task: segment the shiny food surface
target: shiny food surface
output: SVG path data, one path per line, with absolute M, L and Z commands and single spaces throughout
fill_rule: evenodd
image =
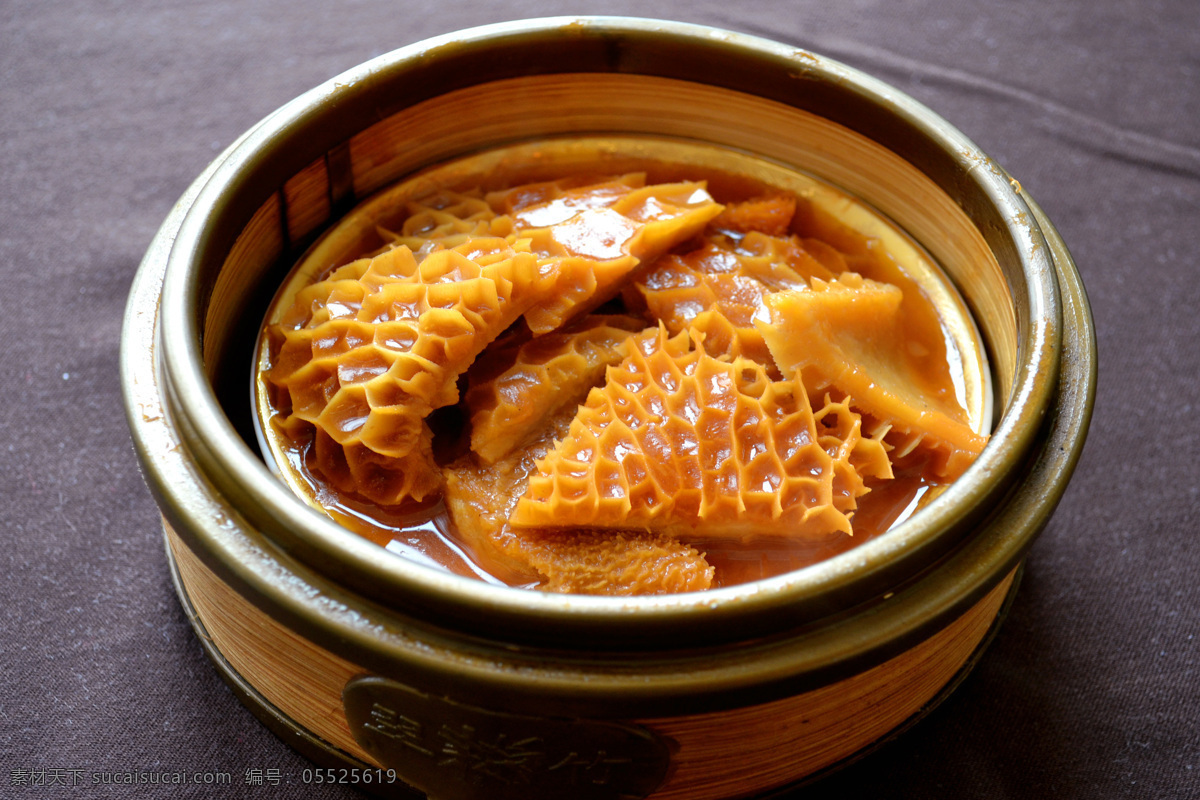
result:
M 487 580 L 544 590 L 601 594 L 650 594 L 698 590 L 778 574 L 849 549 L 907 516 L 965 469 L 986 442 L 959 401 L 944 324 L 919 283 L 875 240 L 820 212 L 804 196 L 720 175 L 659 181 L 634 171 L 616 176 L 573 175 L 492 190 L 446 188 L 409 200 L 396 231 L 381 226 L 379 247 L 298 290 L 266 330 L 265 383 L 271 392 L 269 429 L 286 469 L 300 473 L 309 499 L 344 524 L 398 552 Z

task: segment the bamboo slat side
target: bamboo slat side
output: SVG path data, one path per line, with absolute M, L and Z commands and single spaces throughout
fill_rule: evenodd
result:
M 330 201 L 330 188 L 326 160 L 322 157 L 303 169 L 285 183 L 282 191 L 286 208 L 287 233 L 292 244 L 300 242 L 320 226 L 327 222 L 332 212 Z
M 232 323 L 244 309 L 244 302 L 266 269 L 280 258 L 286 246 L 281 221 L 281 204 L 279 194 L 274 192 L 251 218 L 236 240 L 217 278 L 208 302 L 203 339 L 203 357 L 211 378 L 215 378 L 214 371 L 219 369 L 230 332 L 238 327 Z
M 681 742 L 669 780 L 654 796 L 656 800 L 703 800 L 737 797 L 794 782 L 846 759 L 888 734 L 926 706 L 957 674 L 981 643 L 996 618 L 1015 575 L 1011 573 L 982 600 L 941 631 L 885 663 L 834 684 L 771 703 L 712 714 L 646 721 L 642 724 Z
M 168 527 L 168 537 L 182 581 L 195 612 L 214 645 L 235 671 L 283 714 L 325 741 L 363 761 L 376 763 L 353 739 L 347 723 L 340 692 L 350 679 L 366 670 L 316 645 L 277 622 L 241 596 L 219 578 Z
M 678 743 L 670 776 L 653 800 L 708 800 L 743 796 L 788 784 L 839 762 L 881 738 L 921 710 L 955 676 L 982 641 L 999 610 L 1014 576 L 1010 575 L 977 604 L 938 633 L 884 664 L 828 686 L 770 703 L 712 713 L 636 721 Z M 340 692 L 349 680 L 368 671 L 311 642 L 272 619 L 222 581 L 168 527 L 168 539 L 191 604 L 214 645 L 234 669 L 268 701 L 298 725 L 350 755 L 368 763 L 376 763 L 354 740 L 346 720 Z

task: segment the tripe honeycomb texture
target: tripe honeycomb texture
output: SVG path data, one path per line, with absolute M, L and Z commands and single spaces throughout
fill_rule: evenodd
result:
M 822 425 L 820 432 L 803 386 L 792 381 L 772 381 L 761 366 L 748 360 L 720 361 L 704 352 L 702 344 L 687 331 L 669 339 L 662 327 L 635 338 L 628 358 L 610 371 L 604 387 L 592 390 L 563 440 L 540 462 L 510 520 L 517 528 L 554 526 L 658 530 L 702 538 L 813 537 L 852 530 L 848 515 L 867 488 L 859 481 L 838 480 L 839 498 L 834 495 L 835 476 L 855 471 L 851 460 L 857 441 L 845 447 L 825 441 L 842 433 L 857 437 L 858 425 Z M 834 413 L 858 416 L 847 407 Z
M 477 238 L 453 248 L 432 252 L 419 262 L 404 245 L 344 266 L 319 283 L 303 289 L 271 333 L 279 349 L 266 378 L 289 395 L 283 424 L 310 423 L 319 433 L 316 453 L 320 469 L 339 486 L 348 472 L 355 480 L 369 473 L 370 479 L 356 488 L 359 494 L 380 504 L 395 504 L 409 496 L 419 500 L 437 488 L 436 471 L 429 456 L 432 434 L 424 420 L 435 409 L 458 402 L 457 380 L 489 342 L 511 325 L 527 308 L 543 296 L 550 282 L 531 253 L 515 250 L 504 238 Z M 342 447 L 340 458 L 333 443 Z
M 515 529 L 507 522 L 514 506 L 536 468 L 535 464 L 565 433 L 574 413 L 569 410 L 551 417 L 534 440 L 489 464 L 467 455 L 446 467 L 445 502 L 450 510 L 461 540 L 494 569 L 507 573 L 514 582 L 536 582 L 540 590 L 611 595 L 659 594 L 710 589 L 716 571 L 695 547 L 666 534 L 646 531 L 593 531 L 559 527 L 545 530 Z
M 547 333 L 614 297 L 620 290 L 624 280 L 637 265 L 649 262 L 697 234 L 723 209 L 708 193 L 703 182 L 642 185 L 645 176 L 633 175 L 611 182 L 581 187 L 557 183 L 539 184 L 536 190 L 490 197 L 491 201 L 511 210 L 516 235 L 530 239 L 532 252 L 559 275 L 558 291 L 526 313 L 525 320 L 534 334 Z
M 478 237 L 506 237 L 513 232 L 511 218 L 498 215 L 478 191 L 457 192 L 444 189 L 406 203 L 406 216 L 399 233 L 380 228 L 379 232 L 382 238 L 393 246 L 404 245 L 419 256 L 433 250 L 460 245 L 468 239 Z
M 762 364 L 777 377 L 781 377 L 755 320 L 763 316 L 765 296 L 777 290 L 806 288 L 812 278 L 832 278 L 832 273 L 805 250 L 798 240 L 752 232 L 736 239 L 721 236 L 709 237 L 701 247 L 686 253 L 666 255 L 639 272 L 635 285 L 649 313 L 674 334 L 690 327 L 705 333 L 706 351 L 712 355 L 743 356 Z
M 646 185 L 644 173 L 633 173 L 597 182 L 568 179 L 531 184 L 489 193 L 443 190 L 406 204 L 408 216 L 398 234 L 381 229 L 379 234 L 393 245 L 405 245 L 418 254 L 461 243 L 473 236 L 505 236 L 510 242 L 527 238 L 544 271 L 556 275 L 556 290 L 524 315 L 529 328 L 535 334 L 551 332 L 615 296 L 629 272 L 697 234 L 722 210 L 700 181 Z
M 796 210 L 796 199 L 790 195 L 773 194 L 740 202 L 729 204 L 713 221 L 713 227 L 718 230 L 739 232 L 743 233 L 754 232 L 780 237 L 787 236 Z
M 313 425 L 317 466 L 333 485 L 384 505 L 424 498 L 439 489 L 426 417 L 434 410 L 458 402 L 457 379 L 487 345 L 523 314 L 534 333 L 549 332 L 612 296 L 629 270 L 697 233 L 721 210 L 700 182 L 645 186 L 643 174 L 595 183 L 551 182 L 484 197 L 478 192 L 440 191 L 410 203 L 400 232 L 379 231 L 388 244 L 380 253 L 337 269 L 324 280 L 302 290 L 271 334 L 278 352 L 266 377 L 287 395 L 288 413 L 276 424 L 294 435 L 300 422 Z M 487 450 L 496 458 L 503 442 Z

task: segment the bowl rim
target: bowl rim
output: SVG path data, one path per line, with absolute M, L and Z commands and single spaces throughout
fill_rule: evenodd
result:
M 923 105 L 870 76 L 826 58 L 766 39 L 684 23 L 617 17 L 562 17 L 502 23 L 449 34 L 401 48 L 351 69 L 279 108 L 227 151 L 197 193 L 173 240 L 163 281 L 157 341 L 164 386 L 172 414 L 204 476 L 278 548 L 335 583 L 375 601 L 484 636 L 536 642 L 573 642 L 593 647 L 685 646 L 702 630 L 706 640 L 758 636 L 785 618 L 808 623 L 876 598 L 913 577 L 951 549 L 964 534 L 965 521 L 981 516 L 990 500 L 1007 490 L 1030 452 L 1057 385 L 1062 309 L 1054 267 L 1043 233 L 1006 174 L 962 134 Z M 629 598 L 560 595 L 491 585 L 438 571 L 388 554 L 309 508 L 275 477 L 236 432 L 221 407 L 204 372 L 200 346 L 204 292 L 197 265 L 225 258 L 231 240 L 214 226 L 214 220 L 245 219 L 262 204 L 247 187 L 270 185 L 269 195 L 290 176 L 280 144 L 308 134 L 315 140 L 308 149 L 334 146 L 346 138 L 331 120 L 338 112 L 370 105 L 380 92 L 442 62 L 497 49 L 506 52 L 566 35 L 601 43 L 617 62 L 591 71 L 618 71 L 652 39 L 742 63 L 746 68 L 802 71 L 810 82 L 887 108 L 895 123 L 950 159 L 957 175 L 998 210 L 1017 249 L 1028 291 L 1029 316 L 1018 336 L 1019 361 L 1011 396 L 984 452 L 966 474 L 918 515 L 878 538 L 819 564 L 774 578 L 692 594 Z

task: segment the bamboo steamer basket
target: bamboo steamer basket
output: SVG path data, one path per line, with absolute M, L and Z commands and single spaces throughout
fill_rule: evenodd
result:
M 122 378 L 133 441 L 162 515 L 168 560 L 181 601 L 216 668 L 258 718 L 319 765 L 344 767 L 360 789 L 387 796 L 441 798 L 719 798 L 763 795 L 816 779 L 905 729 L 950 692 L 979 656 L 1016 589 L 1021 561 L 1062 495 L 1083 445 L 1095 390 L 1095 340 L 1086 297 L 1069 253 L 1045 215 L 1016 181 L 944 120 L 885 84 L 819 55 L 748 36 L 678 23 L 612 18 L 538 20 L 484 27 L 429 40 L 367 62 L 283 106 L 230 146 L 190 187 L 155 236 L 134 282 L 124 325 Z M 847 553 L 783 576 L 697 594 L 622 599 L 555 595 L 486 584 L 395 557 L 312 510 L 269 471 L 255 446 L 249 385 L 254 345 L 263 310 L 298 256 L 361 200 L 423 169 L 500 145 L 583 135 L 642 136 L 719 147 L 803 172 L 840 189 L 893 222 L 938 264 L 975 319 L 995 407 L 991 443 L 963 477 L 911 519 Z

